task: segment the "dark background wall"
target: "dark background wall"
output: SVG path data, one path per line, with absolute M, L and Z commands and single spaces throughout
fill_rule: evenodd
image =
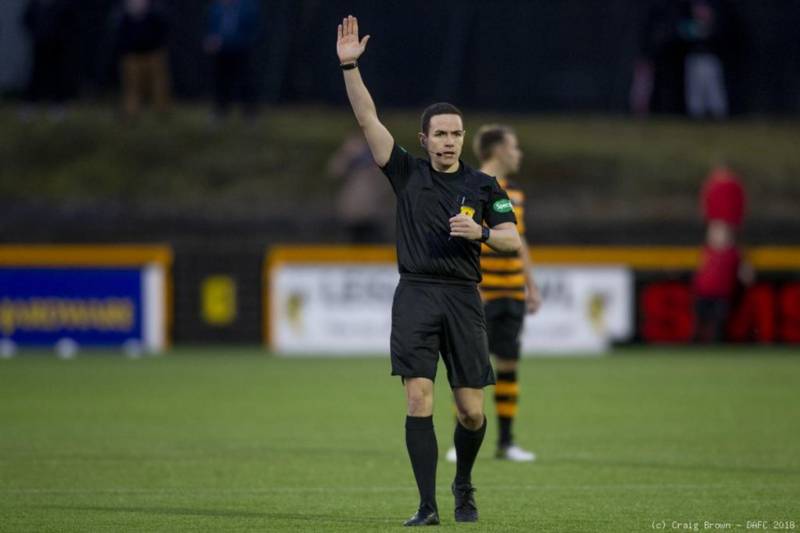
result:
M 362 30 L 373 35 L 362 69 L 376 98 L 385 106 L 417 106 L 439 99 L 449 99 L 467 107 L 502 110 L 619 112 L 626 110 L 632 67 L 640 49 L 643 28 L 652 6 L 667 2 L 635 0 L 441 0 L 434 2 L 419 0 L 262 0 L 264 33 L 254 61 L 261 98 L 270 103 L 293 102 L 343 103 L 334 50 L 335 26 L 342 16 L 352 12 L 360 18 Z M 800 42 L 795 33 L 800 24 L 800 2 L 793 0 L 731 0 L 718 2 L 728 33 L 724 54 L 733 111 L 740 113 L 797 113 L 800 109 Z M 185 98 L 199 98 L 207 94 L 210 65 L 202 50 L 206 0 L 160 0 L 173 20 L 171 51 L 176 91 Z M 118 5 L 117 0 L 74 0 L 82 13 L 75 34 L 75 53 L 82 94 L 94 94 L 114 87 L 115 71 L 111 43 L 113 11 Z M 656 107 L 669 112 L 680 111 L 680 62 L 673 57 L 665 64 L 668 98 Z M 11 0 L 0 3 L 6 26 L 22 0 Z

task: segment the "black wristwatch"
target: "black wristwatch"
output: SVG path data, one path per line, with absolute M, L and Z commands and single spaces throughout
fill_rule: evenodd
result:
M 351 70 L 357 68 L 357 61 L 354 60 L 354 61 L 342 64 L 340 64 L 340 68 L 343 70 Z
M 482 232 L 480 240 L 480 242 L 487 242 L 490 237 L 490 228 L 489 228 L 485 226 L 483 227 L 482 228 Z

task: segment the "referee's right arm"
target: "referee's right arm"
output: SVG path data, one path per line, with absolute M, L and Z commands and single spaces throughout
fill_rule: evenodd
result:
M 379 120 L 375 105 L 362 79 L 356 62 L 363 53 L 370 36 L 368 35 L 359 41 L 357 19 L 352 16 L 347 16 L 338 27 L 337 36 L 337 52 L 343 71 L 347 95 L 359 125 L 363 131 L 375 162 L 382 167 L 388 163 L 394 144 L 394 140 L 391 134 Z

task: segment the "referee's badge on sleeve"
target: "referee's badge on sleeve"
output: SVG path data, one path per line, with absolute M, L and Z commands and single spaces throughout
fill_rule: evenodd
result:
M 493 208 L 495 212 L 502 213 L 506 213 L 512 210 L 512 205 L 509 199 L 500 199 L 493 203 Z

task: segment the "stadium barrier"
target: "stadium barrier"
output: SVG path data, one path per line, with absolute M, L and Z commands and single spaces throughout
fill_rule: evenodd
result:
M 532 248 L 535 275 L 545 302 L 539 314 L 527 318 L 521 344 L 526 355 L 546 353 L 601 353 L 610 343 L 687 343 L 693 338 L 694 320 L 691 275 L 699 259 L 698 247 L 572 247 L 549 246 Z M 383 355 L 388 353 L 392 296 L 398 279 L 393 246 L 281 246 L 268 249 L 263 268 L 264 343 L 278 354 Z M 745 254 L 758 272 L 757 282 L 745 290 L 734 307 L 728 329 L 729 340 L 741 342 L 800 343 L 800 247 L 756 247 Z
M 0 249 L 0 338 L 5 346 L 36 347 L 64 346 L 85 347 L 122 347 L 134 353 L 161 351 L 168 345 L 171 320 L 171 277 L 172 252 L 169 247 L 148 245 L 80 245 L 2 245 Z

